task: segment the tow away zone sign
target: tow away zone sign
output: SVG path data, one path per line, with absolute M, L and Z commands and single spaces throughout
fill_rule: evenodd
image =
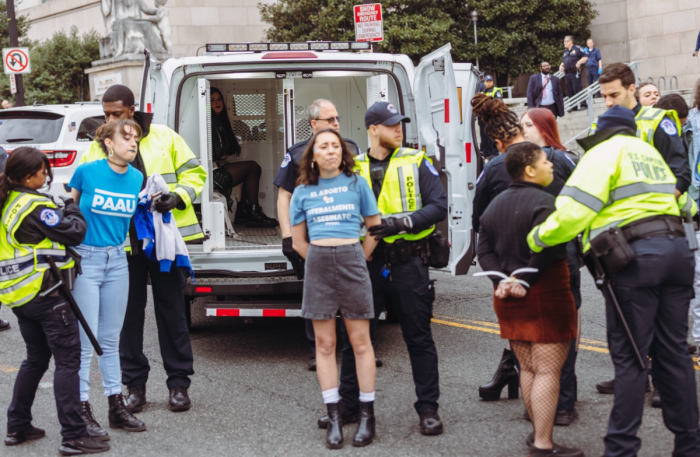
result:
M 26 47 L 18 47 L 14 48 L 3 48 L 3 61 L 5 74 L 24 74 L 31 73 L 31 68 L 29 58 L 29 49 Z
M 356 37 L 356 41 L 364 41 L 379 42 L 383 41 L 383 30 L 382 11 L 381 4 L 377 3 L 371 4 L 354 5 L 354 12 L 355 27 Z

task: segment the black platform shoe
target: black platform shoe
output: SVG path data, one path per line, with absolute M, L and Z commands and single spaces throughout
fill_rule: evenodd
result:
M 6 446 L 13 446 L 21 444 L 27 441 L 33 440 L 41 438 L 45 436 L 45 431 L 41 429 L 31 426 L 29 429 L 22 432 L 16 432 L 8 433 L 4 441 Z
M 0 319 L 0 331 L 10 330 L 11 326 L 10 322 L 2 319 Z
M 119 428 L 129 432 L 139 432 L 147 430 L 145 424 L 134 416 L 125 405 L 124 398 L 121 394 L 116 394 L 108 397 L 109 405 L 109 412 L 108 416 L 109 420 L 109 424 L 111 428 Z
M 125 398 L 125 403 L 130 412 L 133 413 L 141 412 L 146 404 L 147 403 L 146 396 L 146 384 L 142 385 L 128 386 L 127 389 L 127 395 Z
M 326 446 L 330 449 L 341 449 L 344 443 L 342 426 L 343 428 L 343 421 L 340 412 L 338 403 L 330 403 L 326 405 L 328 414 L 329 421 L 326 434 Z
M 376 433 L 376 422 L 374 414 L 373 402 L 360 402 L 360 421 L 352 443 L 354 447 L 363 447 L 372 443 Z
M 277 220 L 266 216 L 259 204 L 248 204 L 246 225 L 250 227 L 269 228 L 273 228 L 278 226 L 279 224 Z
M 420 422 L 420 430 L 421 434 L 430 436 L 431 435 L 439 435 L 443 433 L 443 425 L 439 415 L 437 411 L 431 410 L 428 410 L 419 412 Z
M 86 424 L 88 435 L 91 437 L 101 441 L 109 441 L 110 439 L 108 432 L 102 428 L 95 418 L 93 414 L 91 406 L 86 400 L 85 402 L 81 402 L 81 416 Z
M 360 415 L 358 411 L 352 412 L 346 411 L 341 407 L 339 407 L 341 417 L 343 424 L 358 423 L 360 419 Z M 318 419 L 317 424 L 320 429 L 327 429 L 329 423 L 329 419 L 328 415 L 324 415 Z
M 479 394 L 482 400 L 487 401 L 495 401 L 499 400 L 503 389 L 507 384 L 508 387 L 508 399 L 517 399 L 519 396 L 518 390 L 519 386 L 519 376 L 515 366 L 515 361 L 511 350 L 504 349 L 502 357 L 497 370 L 494 375 L 491 381 L 479 387 Z

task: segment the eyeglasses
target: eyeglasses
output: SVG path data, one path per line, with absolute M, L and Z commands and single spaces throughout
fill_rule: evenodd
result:
M 325 119 L 316 119 L 314 120 L 321 121 L 325 121 L 331 124 L 336 122 L 336 119 L 339 124 L 341 121 L 342 116 L 335 116 L 337 117 L 332 117 Z

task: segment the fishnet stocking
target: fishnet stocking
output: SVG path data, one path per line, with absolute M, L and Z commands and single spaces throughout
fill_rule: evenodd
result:
M 535 447 L 542 449 L 549 449 L 553 447 L 552 434 L 558 401 L 561 369 L 567 357 L 571 342 L 544 344 L 521 341 L 511 340 L 510 344 L 520 364 L 520 385 L 522 390 L 524 402 L 532 422 L 535 434 Z

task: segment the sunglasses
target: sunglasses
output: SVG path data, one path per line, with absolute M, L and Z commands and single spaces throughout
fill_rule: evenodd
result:
M 318 121 L 325 121 L 329 123 L 335 123 L 336 119 L 339 124 L 341 121 L 341 116 L 336 116 L 338 117 L 332 117 L 325 119 L 315 119 Z

